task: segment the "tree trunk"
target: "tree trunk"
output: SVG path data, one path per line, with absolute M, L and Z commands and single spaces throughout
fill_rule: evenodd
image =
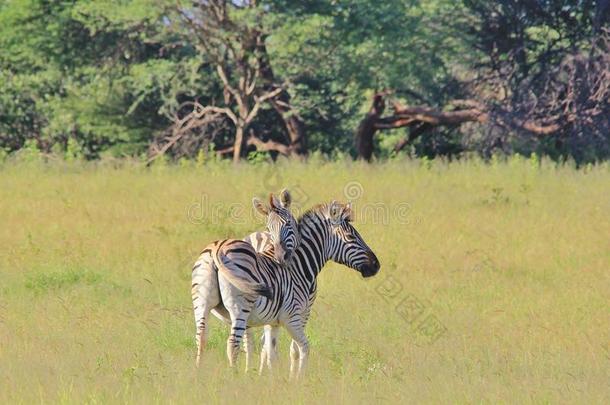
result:
M 233 162 L 236 163 L 240 161 L 245 144 L 244 135 L 244 127 L 241 125 L 237 125 L 235 135 L 234 147 L 233 152 Z
M 376 94 L 373 99 L 373 103 L 370 110 L 360 123 L 355 134 L 355 144 L 359 160 L 360 159 L 370 161 L 372 158 L 374 147 L 373 141 L 375 133 L 377 129 L 376 125 L 382 114 L 385 108 L 385 105 L 382 94 Z
M 393 114 L 385 117 L 381 116 L 385 108 L 384 97 L 387 93 L 379 93 L 374 96 L 372 106 L 367 114 L 360 123 L 356 132 L 356 147 L 359 159 L 371 161 L 374 150 L 374 134 L 379 130 L 408 127 L 409 135 L 395 145 L 394 152 L 400 151 L 414 140 L 437 126 L 456 126 L 468 122 L 486 123 L 490 120 L 489 107 L 474 100 L 454 100 L 447 104 L 455 109 L 449 111 L 423 106 L 404 106 L 395 101 L 393 103 Z M 495 117 L 495 123 L 507 128 L 517 128 L 539 136 L 548 136 L 554 134 L 561 129 L 561 125 L 552 119 L 541 122 L 513 117 L 507 112 L 507 118 Z

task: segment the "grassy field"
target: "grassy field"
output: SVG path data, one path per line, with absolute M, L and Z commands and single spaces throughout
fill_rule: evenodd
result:
M 229 403 L 239 399 L 255 403 L 371 402 L 446 403 L 609 403 L 610 393 L 610 168 L 606 165 L 580 170 L 565 166 L 514 159 L 508 162 L 397 162 L 380 165 L 283 163 L 276 166 L 140 167 L 129 165 L 5 165 L 0 171 L 0 403 L 30 402 L 101 403 L 116 402 Z M 358 219 L 355 224 L 381 261 L 380 275 L 364 281 L 355 271 L 329 263 L 319 277 L 320 291 L 308 329 L 312 346 L 308 376 L 298 385 L 287 382 L 289 360 L 286 333 L 281 333 L 281 369 L 272 376 L 229 370 L 225 354 L 226 327 L 213 318 L 210 342 L 200 370 L 194 370 L 194 326 L 190 297 L 190 266 L 201 248 L 217 238 L 242 236 L 264 225 L 250 210 L 250 199 L 289 186 L 300 209 L 348 195 L 353 199 Z

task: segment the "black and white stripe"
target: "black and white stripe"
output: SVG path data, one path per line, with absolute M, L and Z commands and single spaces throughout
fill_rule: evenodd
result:
M 317 292 L 317 277 L 326 262 L 330 260 L 343 264 L 358 271 L 366 278 L 378 272 L 380 265 L 375 255 L 350 223 L 351 213 L 351 206 L 334 202 L 316 207 L 302 216 L 298 223 L 300 243 L 293 253 L 293 258 L 286 266 L 282 266 L 265 254 L 251 255 L 252 259 L 256 261 L 257 279 L 271 288 L 271 297 L 248 297 L 238 289 L 221 288 L 226 281 L 220 272 L 218 279 L 222 304 L 214 309 L 215 315 L 232 325 L 232 332 L 246 332 L 245 328 L 265 325 L 265 336 L 263 352 L 261 359 L 261 370 L 265 362 L 271 368 L 276 353 L 275 346 L 278 326 L 285 326 L 293 340 L 291 346 L 291 377 L 303 374 L 309 351 L 309 345 L 304 330 Z M 231 340 L 228 350 L 231 363 L 234 362 L 240 342 L 238 338 Z M 246 250 L 253 249 L 249 243 L 242 241 L 233 241 L 231 247 Z M 246 333 L 247 364 L 252 350 L 252 335 Z
M 238 294 L 244 302 L 242 310 L 250 307 L 259 296 L 271 297 L 271 287 L 257 273 L 257 254 L 251 245 L 239 240 L 227 239 L 214 242 L 205 248 L 193 267 L 192 278 L 192 295 L 196 327 L 197 357 L 197 365 L 199 364 L 201 353 L 205 344 L 207 331 L 206 324 L 210 310 L 221 304 L 221 295 Z M 298 243 L 297 224 L 289 209 L 291 200 L 288 191 L 283 190 L 278 201 L 274 195 L 270 195 L 269 207 L 257 199 L 253 199 L 253 205 L 261 214 L 266 215 L 268 232 L 263 235 L 267 249 L 265 257 L 272 262 L 281 265 L 289 259 Z M 234 319 L 236 323 L 230 340 L 240 341 L 245 329 L 247 316 L 241 315 Z

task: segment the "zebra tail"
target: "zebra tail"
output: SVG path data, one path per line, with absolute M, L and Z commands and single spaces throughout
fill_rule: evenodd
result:
M 235 274 L 233 270 L 228 267 L 220 257 L 219 258 L 217 253 L 214 257 L 214 262 L 217 267 L 230 284 L 234 285 L 237 288 L 244 293 L 250 295 L 261 295 L 270 300 L 272 299 L 272 291 L 271 287 L 264 283 L 259 283 L 245 279 Z

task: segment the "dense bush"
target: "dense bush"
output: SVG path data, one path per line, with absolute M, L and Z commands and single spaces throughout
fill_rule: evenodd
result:
M 114 156 L 151 156 L 166 145 L 169 156 L 194 158 L 237 145 L 236 130 L 239 124 L 221 114 L 180 134 L 180 139 L 170 144 L 179 120 L 191 113 L 193 103 L 226 108 L 238 116 L 241 110 L 229 88 L 258 75 L 246 107 L 251 108 L 259 96 L 281 86 L 284 92 L 263 104 L 252 121 L 244 126 L 245 138 L 256 137 L 266 145 L 245 142 L 244 157 L 258 149 L 256 157 L 317 151 L 333 156 L 354 155 L 353 137 L 374 93 L 390 89 L 392 98 L 408 105 L 424 105 L 443 111 L 451 100 L 469 98 L 483 102 L 490 111 L 489 122 L 456 126 L 440 126 L 411 141 L 400 153 L 422 156 L 457 156 L 473 151 L 488 156 L 497 153 L 545 154 L 557 159 L 571 157 L 582 163 L 606 158 L 610 155 L 608 91 L 608 42 L 604 42 L 610 9 L 606 2 L 590 1 L 527 2 L 451 1 L 312 1 L 300 2 L 274 1 L 206 2 L 81 0 L 63 1 L 20 0 L 0 4 L 0 148 L 10 154 L 34 142 L 40 151 L 75 154 L 91 159 L 106 154 Z M 391 158 L 395 144 L 409 133 L 408 127 L 377 133 L 375 147 L 377 158 Z M 514 124 L 528 120 L 559 125 L 559 129 L 542 138 Z M 224 11 L 221 23 L 213 25 L 214 10 Z M 217 74 L 220 65 L 228 75 L 226 82 Z M 295 132 L 303 133 L 303 139 L 295 139 Z

